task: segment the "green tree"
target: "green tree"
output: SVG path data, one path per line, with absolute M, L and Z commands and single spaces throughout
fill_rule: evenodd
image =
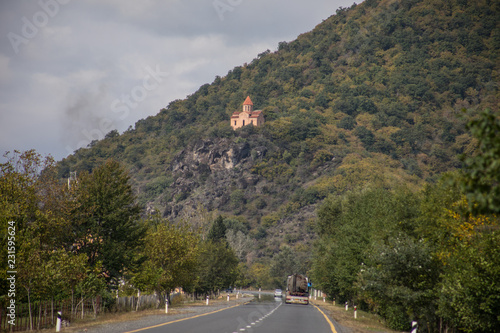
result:
M 208 241 L 217 242 L 227 242 L 226 237 L 226 227 L 224 223 L 224 219 L 220 214 L 215 220 L 212 225 L 211 229 L 209 231 L 207 238 Z
M 201 244 L 198 260 L 197 269 L 197 283 L 196 288 L 197 292 L 205 293 L 205 294 L 233 286 L 239 275 L 238 268 L 238 260 L 232 249 L 226 245 L 228 243 L 220 242 L 206 241 Z
M 103 274 L 111 285 L 117 285 L 119 279 L 129 270 L 136 268 L 135 253 L 141 246 L 145 228 L 139 224 L 139 208 L 134 202 L 135 198 L 126 171 L 116 161 L 107 161 L 106 163 L 95 169 L 92 174 L 83 173 L 79 176 L 75 191 L 75 200 L 77 204 L 72 213 L 72 224 L 75 237 L 74 242 L 77 253 L 87 254 L 89 267 L 95 267 L 98 262 L 102 263 Z
M 106 283 L 104 278 L 102 274 L 102 268 L 100 267 L 100 263 L 97 263 L 95 267 L 87 267 L 84 278 L 80 280 L 76 287 L 76 291 L 80 296 L 82 305 L 85 299 L 91 299 L 93 305 L 94 311 L 94 319 L 97 315 L 97 308 L 96 306 L 97 302 L 96 298 L 98 295 L 102 295 L 106 288 Z M 84 316 L 83 307 L 82 307 L 82 320 Z
M 20 299 L 26 296 L 29 305 L 33 299 L 44 297 L 62 297 L 67 289 L 60 287 L 67 282 L 66 278 L 61 278 L 53 267 L 52 263 L 61 252 L 69 255 L 70 244 L 67 237 L 69 225 L 67 218 L 71 202 L 71 196 L 66 186 L 62 185 L 56 177 L 54 160 L 50 157 L 44 158 L 33 150 L 23 152 L 15 151 L 13 155 L 6 153 L 7 163 L 1 164 L 0 175 L 0 218 L 2 234 L 1 243 L 5 245 L 1 250 L 4 254 L 0 260 L 6 268 L 8 232 L 7 227 L 11 227 L 11 233 L 16 253 L 16 269 L 19 273 L 18 277 L 19 285 L 23 287 L 18 294 Z M 2 279 L 2 291 L 5 286 Z M 5 270 L 1 275 L 5 278 Z
M 287 276 L 298 273 L 303 274 L 307 274 L 307 262 L 308 260 L 298 253 L 288 245 L 285 245 L 281 247 L 279 252 L 273 256 L 271 263 L 270 272 L 275 281 L 275 287 L 283 288 L 286 284 Z
M 439 277 L 439 264 L 432 255 L 432 248 L 426 244 L 416 240 L 404 233 L 400 233 L 396 237 L 391 237 L 382 243 L 372 245 L 373 249 L 362 269 L 358 283 L 361 290 L 360 297 L 369 304 L 376 304 L 377 311 L 387 322 L 392 329 L 403 330 L 410 330 L 410 324 L 412 320 L 418 320 L 422 322 L 421 328 L 435 321 L 436 304 L 435 300 Z
M 14 151 L 14 153 L 7 152 L 4 156 L 8 159 L 7 162 L 0 165 L 0 217 L 3 222 L 16 221 L 16 228 L 21 230 L 37 221 L 38 215 L 43 207 L 41 195 L 43 192 L 43 184 L 40 180 L 42 171 L 54 166 L 54 160 L 50 157 L 44 158 L 34 150 L 30 150 L 24 152 Z M 2 223 L 1 228 L 2 231 L 7 230 L 7 223 Z
M 338 197 L 331 196 L 326 199 L 318 210 L 317 230 L 320 237 L 315 246 L 312 269 L 312 278 L 319 287 L 330 295 L 341 301 L 353 300 L 358 297 L 359 292 L 357 282 L 361 270 L 366 270 L 374 244 L 381 244 L 390 237 L 396 237 L 401 232 L 411 232 L 415 225 L 415 219 L 418 215 L 418 200 L 414 194 L 404 188 L 391 191 L 378 188 L 368 188 L 364 190 L 352 191 Z
M 375 142 L 375 138 L 372 132 L 363 126 L 359 126 L 354 130 L 354 134 L 359 138 L 366 148 L 370 148 L 374 143 Z
M 16 277 L 17 279 L 17 284 L 23 288 L 27 299 L 30 325 L 30 330 L 33 330 L 33 325 L 32 310 L 31 306 L 34 300 L 39 299 L 45 292 L 49 277 L 45 276 L 44 265 L 47 255 L 41 246 L 40 239 L 31 227 L 28 227 L 17 232 L 17 243 L 19 246 L 16 252 L 16 260 L 17 264 L 16 269 L 19 273 Z
M 175 225 L 167 220 L 162 219 L 158 219 L 151 225 L 152 219 L 149 219 L 149 228 L 144 239 L 144 249 L 142 253 L 147 258 L 140 269 L 133 279 L 133 284 L 139 289 L 145 291 L 155 291 L 158 295 L 161 302 L 165 299 L 170 299 L 170 292 L 177 287 L 181 287 L 185 290 L 192 290 L 195 282 L 195 274 L 198 252 L 198 245 L 199 239 L 192 230 L 191 232 L 186 224 Z
M 442 322 L 443 327 L 456 328 L 466 332 L 496 332 L 500 324 L 500 320 L 495 314 L 500 306 L 500 299 L 497 295 L 500 287 L 498 273 L 498 260 L 500 253 L 497 240 L 500 226 L 500 220 L 494 215 L 475 215 L 470 213 L 468 203 L 464 194 L 460 190 L 458 182 L 452 183 L 447 179 L 459 176 L 455 174 L 451 174 L 437 183 L 426 186 L 423 192 L 423 197 L 417 231 L 422 239 L 424 245 L 432 249 L 432 257 L 439 262 L 436 294 L 433 302 L 437 314 Z
M 463 332 L 498 332 L 500 328 L 500 234 L 498 229 L 500 225 L 497 220 L 496 230 L 488 232 L 481 232 L 475 235 L 473 242 L 458 242 L 455 249 L 448 262 L 442 278 L 440 298 L 440 313 Z
M 500 114 L 487 109 L 480 113 L 478 117 L 469 121 L 467 127 L 478 142 L 478 150 L 476 154 L 472 156 L 463 156 L 465 167 L 460 183 L 463 190 L 466 194 L 471 210 L 475 213 L 492 213 L 496 214 L 500 213 Z
M 45 264 L 46 276 L 50 276 L 51 280 L 48 286 L 53 289 L 50 294 L 53 298 L 60 299 L 68 297 L 70 295 L 72 300 L 71 304 L 74 305 L 74 298 L 77 291 L 77 286 L 86 279 L 90 268 L 87 266 L 88 260 L 87 256 L 84 254 L 77 255 L 71 252 L 62 249 L 54 252 Z

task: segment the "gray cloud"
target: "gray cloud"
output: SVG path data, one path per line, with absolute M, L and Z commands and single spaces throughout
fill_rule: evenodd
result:
M 110 127 L 122 131 L 140 119 L 155 114 L 172 100 L 191 94 L 202 84 L 213 81 L 216 75 L 224 76 L 233 67 L 250 61 L 266 49 L 275 50 L 279 41 L 291 41 L 301 33 L 308 31 L 335 12 L 339 6 L 351 6 L 352 0 L 288 0 L 192 0 L 188 1 L 166 0 L 125 1 L 121 0 L 37 0 L 0 1 L 0 151 L 34 148 L 44 154 L 51 154 L 59 160 L 74 150 L 89 143 L 89 136 L 105 135 Z M 162 73 L 161 82 L 149 80 L 150 71 L 157 69 Z M 126 96 L 133 94 L 134 98 L 126 104 Z

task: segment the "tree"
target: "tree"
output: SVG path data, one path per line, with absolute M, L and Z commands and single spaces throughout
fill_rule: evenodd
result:
M 186 290 L 191 290 L 195 282 L 195 274 L 192 273 L 196 270 L 199 238 L 185 224 L 175 225 L 167 220 L 162 219 L 158 219 L 151 224 L 152 220 L 151 217 L 149 221 L 150 226 L 144 239 L 144 251 L 142 252 L 146 259 L 138 273 L 133 277 L 133 284 L 141 290 L 150 291 L 155 291 L 158 295 L 161 302 L 164 299 L 170 299 L 170 292 L 177 287 L 181 287 Z
M 394 237 L 403 232 L 411 234 L 415 224 L 414 220 L 418 215 L 418 201 L 413 193 L 404 188 L 391 191 L 378 188 L 368 188 L 363 190 L 351 191 L 340 197 L 328 196 L 318 210 L 318 218 L 317 225 L 320 238 L 315 245 L 312 273 L 312 278 L 319 287 L 330 295 L 342 301 L 352 300 L 358 297 L 360 285 L 357 283 L 360 272 L 366 269 L 375 244 L 384 244 L 384 241 L 390 237 Z
M 495 315 L 500 307 L 499 288 L 498 258 L 500 258 L 500 249 L 498 245 L 500 222 L 496 215 L 472 215 L 469 210 L 470 206 L 464 194 L 460 190 L 458 182 L 449 182 L 448 179 L 458 177 L 456 174 L 451 174 L 437 183 L 427 185 L 423 192 L 423 197 L 417 230 L 425 245 L 432 249 L 432 255 L 439 264 L 436 270 L 440 273 L 434 301 L 436 312 L 442 322 L 443 327 L 457 328 L 465 332 L 496 332 L 500 326 L 500 319 Z
M 265 289 L 271 289 L 275 287 L 275 284 L 270 274 L 270 265 L 265 263 L 256 262 L 251 264 L 249 268 L 249 274 L 253 279 L 252 283 L 257 287 Z
M 76 290 L 79 294 L 81 299 L 82 315 L 82 320 L 84 316 L 84 302 L 86 298 L 91 298 L 94 310 L 94 318 L 97 316 L 96 297 L 104 292 L 106 288 L 105 280 L 102 274 L 102 268 L 100 267 L 100 263 L 97 263 L 95 267 L 87 267 L 84 278 L 80 280 L 76 287 Z
M 354 129 L 354 134 L 359 138 L 366 148 L 370 148 L 373 144 L 375 142 L 375 138 L 372 132 L 365 127 L 363 126 L 357 126 L 355 130 Z
M 51 280 L 48 286 L 53 290 L 49 293 L 52 299 L 63 298 L 67 297 L 71 294 L 71 303 L 73 308 L 75 293 L 77 292 L 78 286 L 81 283 L 86 280 L 90 268 L 87 266 L 88 260 L 87 256 L 84 254 L 77 254 L 64 250 L 58 250 L 53 253 L 50 258 L 45 264 L 46 276 L 50 276 Z
M 206 241 L 200 245 L 200 249 L 197 267 L 197 282 L 196 289 L 198 292 L 207 293 L 226 288 L 232 286 L 237 279 L 239 274 L 238 269 L 238 260 L 232 249 L 227 246 L 227 243 L 221 242 Z
M 477 213 L 492 213 L 496 214 L 500 213 L 500 114 L 495 113 L 488 109 L 480 113 L 478 117 L 469 121 L 467 127 L 478 142 L 478 153 L 472 156 L 462 156 L 465 165 L 462 177 L 459 181 L 463 191 L 465 192 L 472 212 Z
M 392 329 L 403 330 L 409 330 L 411 320 L 419 320 L 426 324 L 434 322 L 436 309 L 435 294 L 439 279 L 439 269 L 437 260 L 432 255 L 432 248 L 422 242 L 417 241 L 405 233 L 400 233 L 395 237 L 390 237 L 386 241 L 374 244 L 367 261 L 363 266 L 358 283 L 361 290 L 360 296 L 367 304 L 376 304 L 377 311 L 387 322 Z
M 356 126 L 356 122 L 354 118 L 351 116 L 347 115 L 343 117 L 337 125 L 338 128 L 342 128 L 347 130 L 351 130 L 355 128 Z
M 37 220 L 37 216 L 43 206 L 39 204 L 42 199 L 39 195 L 39 190 L 43 185 L 40 181 L 40 175 L 42 171 L 54 166 L 54 160 L 50 157 L 44 158 L 34 150 L 30 150 L 24 152 L 14 151 L 13 156 L 8 152 L 4 155 L 9 161 L 0 165 L 0 217 L 2 222 L 15 221 L 17 229 L 23 229 Z M 7 223 L 2 223 L 0 231 L 6 229 Z
M 19 285 L 24 287 L 29 305 L 34 298 L 45 296 L 60 296 L 65 291 L 53 287 L 58 281 L 50 267 L 50 261 L 56 257 L 56 253 L 67 252 L 68 245 L 66 236 L 69 225 L 67 218 L 68 209 L 71 205 L 69 193 L 56 177 L 54 160 L 50 156 L 45 158 L 33 150 L 23 152 L 15 151 L 12 156 L 8 153 L 4 155 L 8 160 L 0 166 L 0 229 L 3 235 L 8 236 L 8 226 L 12 228 L 16 254 L 16 269 L 19 273 L 18 277 Z M 0 239 L 3 245 L 1 249 L 1 262 L 7 259 L 7 236 Z M 3 270 L 1 291 L 4 291 L 5 272 Z M 19 298 L 25 297 L 20 291 Z
M 207 238 L 208 241 L 217 242 L 227 242 L 226 237 L 226 226 L 225 226 L 223 217 L 220 214 L 215 221 L 214 221 L 210 230 L 209 231 Z
M 463 208 L 456 213 L 452 211 L 448 231 L 451 235 L 450 240 L 459 240 L 451 243 L 448 252 L 449 262 L 443 278 L 443 300 L 441 310 L 445 314 L 451 314 L 443 308 L 448 305 L 453 313 L 452 321 L 464 332 L 495 332 L 500 330 L 500 296 L 500 268 L 500 230 L 500 220 L 497 215 L 500 211 L 500 115 L 487 109 L 476 118 L 469 121 L 467 127 L 478 142 L 478 151 L 476 155 L 462 157 L 466 167 L 455 184 L 459 184 L 465 194 L 466 200 L 459 201 L 454 205 Z M 470 213 L 463 214 L 466 204 Z
M 500 233 L 498 229 L 499 225 L 497 220 L 496 231 L 477 234 L 472 241 L 458 242 L 454 252 L 450 257 L 441 283 L 440 306 L 439 312 L 463 332 L 498 332 L 500 328 L 500 280 Z
M 246 235 L 241 231 L 234 232 L 236 231 L 229 229 L 226 233 L 227 240 L 230 246 L 239 260 L 244 260 L 246 255 L 252 248 L 252 242 L 249 236 Z
M 136 266 L 134 254 L 142 243 L 144 229 L 139 223 L 139 207 L 134 203 L 135 199 L 129 182 L 129 177 L 119 163 L 111 160 L 94 170 L 92 174 L 84 172 L 79 176 L 75 191 L 75 200 L 77 204 L 72 213 L 72 221 L 74 237 L 74 245 L 76 253 L 83 253 L 87 255 L 89 267 L 95 267 L 98 261 L 102 263 L 103 273 L 106 277 L 107 282 L 113 285 L 117 285 L 119 279 L 128 270 L 133 270 Z
M 290 246 L 285 245 L 281 247 L 279 252 L 273 256 L 271 265 L 270 270 L 270 274 L 274 277 L 276 286 L 281 287 L 281 288 L 286 285 L 287 276 L 298 273 L 306 274 L 306 270 L 307 268 L 305 264 L 306 260 L 300 256 L 297 252 L 293 250 Z
M 17 276 L 18 284 L 23 287 L 27 297 L 30 326 L 30 330 L 33 330 L 32 313 L 31 305 L 34 299 L 39 298 L 39 296 L 43 294 L 47 286 L 46 282 L 48 277 L 44 275 L 44 263 L 47 253 L 43 251 L 39 238 L 31 227 L 28 227 L 18 232 L 17 243 L 20 245 L 17 251 L 17 255 L 16 259 L 17 264 L 16 269 L 20 272 Z

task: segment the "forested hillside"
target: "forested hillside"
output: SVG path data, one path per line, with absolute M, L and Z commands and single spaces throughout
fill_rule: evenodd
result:
M 173 101 L 156 115 L 143 119 L 123 133 L 113 131 L 51 167 L 60 180 L 76 171 L 79 185 L 61 195 L 69 206 L 53 222 L 58 228 L 68 222 L 80 242 L 78 261 L 90 260 L 100 240 L 89 241 L 85 223 L 101 228 L 90 216 L 103 211 L 113 224 L 106 233 L 110 244 L 119 243 L 138 232 L 143 243 L 125 245 L 119 261 L 94 261 L 113 274 L 107 280 L 125 278 L 132 288 L 168 293 L 178 279 L 188 291 L 209 292 L 234 283 L 270 288 L 282 286 L 287 273 L 305 272 L 313 278 L 313 284 L 341 302 L 347 301 L 379 314 L 394 329 L 407 330 L 412 319 L 431 331 L 493 332 L 499 328 L 499 221 L 499 138 L 498 108 L 499 96 L 500 2 L 487 0 L 366 0 L 360 4 L 340 9 L 310 32 L 302 34 L 295 41 L 278 43 L 276 51 L 265 50 L 250 63 L 235 68 L 184 99 Z M 262 109 L 266 121 L 262 127 L 247 126 L 233 131 L 229 122 L 232 112 L 239 111 L 248 95 L 257 109 Z M 131 221 L 118 235 L 110 231 L 120 220 L 99 198 L 104 195 L 118 196 Z M 25 208 L 33 216 L 50 216 L 58 205 L 37 205 L 35 198 Z M 6 181 L 5 189 L 15 188 L 20 199 L 24 186 L 12 187 L 17 176 L 14 158 L 1 172 L 16 174 Z M 224 280 L 211 285 L 217 275 L 208 263 L 231 268 Z M 167 261 L 160 252 L 167 247 L 169 259 L 175 257 L 175 240 L 179 240 L 180 263 Z M 116 172 L 126 198 L 111 189 Z M 172 265 L 176 264 L 183 275 L 174 279 Z M 15 217 L 15 201 L 4 210 Z M 114 252 L 113 247 L 103 246 L 103 256 Z M 74 251 L 72 238 L 65 240 L 66 248 Z M 31 171 L 26 183 L 38 185 Z M 51 189 L 45 183 L 37 193 L 47 193 Z M 187 246 L 196 239 L 202 240 L 195 249 Z M 196 265 L 197 277 L 186 274 Z M 146 222 L 134 225 L 140 215 Z M 30 163 L 30 153 L 20 165 Z
M 67 177 L 70 171 L 90 171 L 110 157 L 125 164 L 130 171 L 140 204 L 156 211 L 171 219 L 193 216 L 200 210 L 219 211 L 228 216 L 237 216 L 243 225 L 240 229 L 257 241 L 270 234 L 276 239 L 264 246 L 266 256 L 272 256 L 284 242 L 294 246 L 299 241 L 308 241 L 310 237 L 302 235 L 314 217 L 314 205 L 331 193 L 339 194 L 367 183 L 379 183 L 389 188 L 401 182 L 417 188 L 423 181 L 434 181 L 439 173 L 460 167 L 459 154 L 473 152 L 473 139 L 465 130 L 462 110 L 498 109 L 498 51 L 500 44 L 500 29 L 498 23 L 498 3 L 493 1 L 384 1 L 368 0 L 359 5 L 341 9 L 314 29 L 291 42 L 281 42 L 275 51 L 264 51 L 249 64 L 245 64 L 214 80 L 183 100 L 173 101 L 156 115 L 140 121 L 125 133 L 109 132 L 104 140 L 94 142 L 59 163 L 61 177 Z M 264 110 L 266 122 L 262 128 L 245 127 L 234 132 L 229 125 L 230 114 L 239 109 L 248 94 L 257 108 Z

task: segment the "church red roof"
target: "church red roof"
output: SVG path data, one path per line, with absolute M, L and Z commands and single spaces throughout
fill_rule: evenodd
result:
M 251 114 L 250 118 L 258 118 L 260 115 L 262 111 L 260 110 L 255 110 L 257 111 L 253 111 Z
M 252 105 L 253 107 L 253 104 L 249 96 L 248 95 L 246 99 L 243 104 L 244 105 Z

